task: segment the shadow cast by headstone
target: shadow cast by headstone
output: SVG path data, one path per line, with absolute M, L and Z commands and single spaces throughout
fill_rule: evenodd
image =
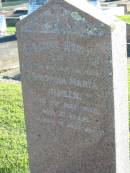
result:
M 3 79 L 12 80 L 21 81 L 21 74 L 18 74 L 12 77 L 5 75 L 7 76 L 3 76 Z
M 14 80 L 21 81 L 21 74 L 20 73 L 16 75 L 13 77 Z
M 1 38 L 0 39 L 0 43 L 11 42 L 12 41 L 16 41 L 17 39 L 15 33 L 14 35 L 6 36 L 5 36 Z

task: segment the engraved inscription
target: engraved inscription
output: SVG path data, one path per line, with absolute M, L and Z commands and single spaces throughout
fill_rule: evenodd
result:
M 69 90 L 61 90 L 51 89 L 48 91 L 48 95 L 50 96 L 59 97 L 60 99 L 60 97 L 72 99 L 81 100 L 80 94 L 77 92 L 76 92 Z
M 45 15 L 42 16 L 45 24 L 40 26 L 40 34 L 46 35 L 45 40 L 37 36 L 31 37 L 32 41 L 31 46 L 31 53 L 28 49 L 28 44 L 24 46 L 24 51 L 26 56 L 35 56 L 35 60 L 29 64 L 29 69 L 28 64 L 24 64 L 22 68 L 26 67 L 26 71 L 28 74 L 28 80 L 33 82 L 36 85 L 41 85 L 41 92 L 46 90 L 44 97 L 44 102 L 41 98 L 40 104 L 42 105 L 41 114 L 42 120 L 44 124 L 49 124 L 53 127 L 58 126 L 62 128 L 67 128 L 70 130 L 75 130 L 80 133 L 93 135 L 94 134 L 101 136 L 103 135 L 103 131 L 100 127 L 99 117 L 102 115 L 98 106 L 95 94 L 99 88 L 100 74 L 100 67 L 101 59 L 98 53 L 96 54 L 93 50 L 91 39 L 87 41 L 82 37 L 99 36 L 104 35 L 104 29 L 103 31 L 100 24 L 100 33 L 97 25 L 96 27 L 94 23 L 88 23 L 87 19 L 79 13 L 72 11 L 65 10 L 64 8 L 57 6 L 53 7 L 49 10 L 44 11 Z M 52 38 L 50 37 L 48 33 L 52 33 Z M 70 37 L 65 35 L 70 33 Z M 55 12 L 55 16 L 51 15 Z M 46 40 L 47 36 L 48 34 L 48 39 Z M 30 38 L 31 33 L 28 37 Z M 76 37 L 71 37 L 76 35 Z M 50 18 L 47 20 L 45 19 Z
M 88 18 L 83 16 L 79 12 L 75 11 L 70 11 L 58 5 L 56 6 L 51 8 L 51 9 L 43 11 L 41 17 L 41 21 L 39 31 L 39 33 L 43 33 L 58 34 L 68 34 L 75 35 L 79 36 L 83 38 L 88 37 L 88 38 L 93 37 L 100 37 L 106 34 L 106 32 L 104 29 L 104 24 L 99 24 L 95 21 L 94 23 L 89 22 Z M 22 32 L 34 32 L 36 28 L 35 26 L 36 26 L 39 24 L 37 19 L 34 23 L 34 17 L 33 15 L 33 20 L 29 22 L 31 23 L 26 28 L 22 27 Z M 29 13 L 33 12 L 35 10 L 41 6 L 42 5 L 32 4 L 34 5 L 29 4 Z
M 77 44 L 73 43 L 69 41 L 64 41 L 64 43 L 62 44 L 58 41 L 50 41 L 52 42 L 47 41 L 49 42 L 45 42 L 37 43 L 39 44 L 33 43 L 31 44 L 32 48 L 33 53 L 34 52 L 39 52 L 40 54 L 40 52 L 45 50 L 46 51 L 51 49 L 52 51 L 52 49 L 56 50 L 58 49 L 62 49 L 67 52 L 75 52 L 81 55 L 86 54 L 86 57 L 89 53 L 88 50 L 85 48 Z
M 92 69 L 90 66 L 91 64 L 87 66 L 82 66 L 84 65 L 80 66 L 83 67 L 79 69 L 71 68 L 71 64 L 70 66 L 64 66 L 61 64 L 57 69 L 57 64 L 48 64 L 50 63 L 42 64 L 36 63 L 32 63 L 31 62 L 30 67 L 32 71 L 33 72 L 37 71 L 41 71 L 43 72 L 45 71 L 56 72 L 54 71 L 58 72 L 62 72 L 66 74 L 67 76 L 67 74 L 71 69 L 71 74 L 73 74 L 80 75 L 81 77 L 85 75 L 89 76 L 93 76 L 98 77 L 99 75 L 99 73 L 98 68 L 93 67 Z M 24 64 L 24 65 L 21 66 L 25 68 L 26 67 L 28 71 L 28 64 Z
M 76 87 L 87 88 L 96 89 L 96 79 L 81 80 L 72 78 L 69 78 L 68 80 L 64 78 L 59 78 L 51 76 L 45 75 L 40 74 L 32 72 L 29 78 L 34 81 L 37 81 L 48 82 L 48 84 L 64 85 L 74 86 Z

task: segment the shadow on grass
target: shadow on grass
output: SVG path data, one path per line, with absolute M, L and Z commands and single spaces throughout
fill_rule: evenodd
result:
M 6 36 L 0 38 L 0 43 L 3 43 L 12 41 L 16 41 L 17 39 L 15 33 L 14 35 Z

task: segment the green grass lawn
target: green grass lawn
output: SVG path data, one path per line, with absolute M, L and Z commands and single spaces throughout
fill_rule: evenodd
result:
M 7 33 L 10 34 L 15 34 L 16 32 L 16 27 L 12 26 L 8 26 L 7 29 Z
M 0 82 L 0 173 L 29 173 L 28 166 L 28 162 L 27 147 L 25 131 L 25 124 L 24 119 L 23 108 L 21 90 L 21 85 L 18 83 L 14 83 Z M 130 64 L 128 67 L 129 81 L 128 79 L 129 87 L 129 109 L 130 107 Z M 130 124 L 130 120 L 129 118 L 129 122 Z
M 25 132 L 25 124 L 24 120 L 23 107 L 21 93 L 21 88 L 20 84 L 0 82 L 0 173 L 28 173 L 28 165 L 27 148 Z
M 119 19 L 127 23 L 128 24 L 130 24 L 130 15 L 125 15 L 123 16 L 118 16 Z

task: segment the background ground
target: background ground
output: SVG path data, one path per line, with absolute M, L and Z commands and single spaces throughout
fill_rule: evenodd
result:
M 25 128 L 25 123 L 23 111 L 23 105 L 21 91 L 21 87 L 20 83 L 12 82 L 0 82 L 0 173 L 29 173 L 28 168 L 28 163 L 27 146 Z

